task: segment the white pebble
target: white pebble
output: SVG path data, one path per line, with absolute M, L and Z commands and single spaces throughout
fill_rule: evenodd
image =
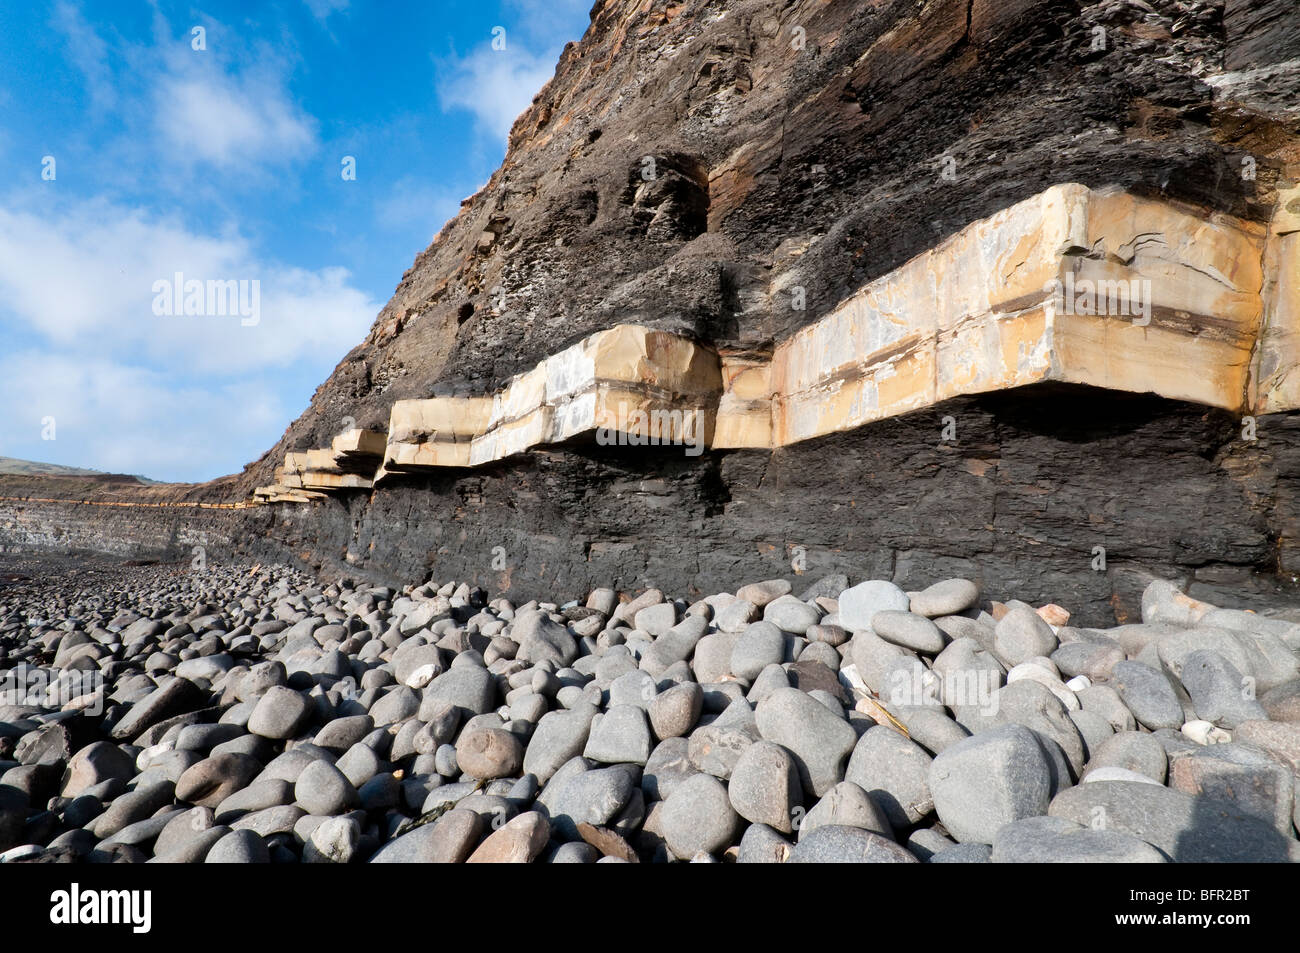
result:
M 1181 730 L 1182 734 L 1199 744 L 1204 745 L 1231 742 L 1231 734 L 1208 721 L 1200 720 L 1193 720 L 1183 725 Z

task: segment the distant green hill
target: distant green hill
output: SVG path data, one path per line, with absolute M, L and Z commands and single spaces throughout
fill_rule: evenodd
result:
M 58 476 L 105 477 L 117 480 L 131 479 L 147 485 L 156 482 L 137 475 L 113 474 L 95 470 L 22 460 L 0 456 L 0 474 L 11 474 L 31 476 Z

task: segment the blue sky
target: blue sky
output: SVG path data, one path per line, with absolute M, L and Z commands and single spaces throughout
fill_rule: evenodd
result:
M 201 480 L 236 471 L 274 443 L 339 360 L 363 337 L 414 257 L 498 166 L 511 122 L 550 77 L 564 43 L 582 37 L 592 0 L 518 0 L 404 3 L 357 0 L 186 3 L 69 1 L 0 4 L 0 455 L 175 480 Z M 243 282 L 245 312 L 228 315 L 202 294 L 198 314 L 166 314 L 177 272 L 183 282 Z M 342 177 L 345 156 L 355 159 L 355 179 Z M 504 49 L 493 49 L 495 28 L 504 28 Z

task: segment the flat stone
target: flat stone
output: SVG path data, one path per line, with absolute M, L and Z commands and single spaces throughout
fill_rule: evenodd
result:
M 519 661 L 535 663 L 549 661 L 560 667 L 569 666 L 578 656 L 578 643 L 568 631 L 567 627 L 553 620 L 539 609 L 519 614 L 512 623 L 511 637 L 520 645 L 516 657 Z
M 178 800 L 210 808 L 215 808 L 236 792 L 244 788 L 263 772 L 262 764 L 250 756 L 238 754 L 218 754 L 198 762 L 184 771 L 175 784 L 175 795 Z
M 184 678 L 174 677 L 160 685 L 144 698 L 134 704 L 124 717 L 113 726 L 110 733 L 114 739 L 123 740 L 134 738 L 159 721 L 177 714 L 190 711 L 203 703 L 204 693 L 196 684 Z
M 1296 806 L 1295 776 L 1287 766 L 1278 762 L 1265 752 L 1245 745 L 1231 743 L 1211 745 L 1196 753 L 1175 759 L 1171 762 L 1169 786 L 1173 789 L 1234 804 L 1240 811 L 1254 815 L 1271 824 L 1284 836 L 1293 837 L 1293 816 Z
M 943 650 L 947 642 L 943 632 L 925 616 L 910 612 L 891 610 L 884 610 L 874 613 L 871 629 L 879 636 L 888 642 L 919 652 L 930 654 L 937 654 Z
M 356 806 L 359 802 L 358 792 L 349 779 L 334 765 L 324 760 L 317 760 L 308 765 L 299 776 L 294 787 L 295 802 L 311 814 L 328 816 L 342 813 Z
M 548 843 L 550 835 L 550 824 L 544 815 L 533 810 L 518 815 L 490 834 L 468 858 L 468 863 L 531 863 L 539 856 Z
M 879 805 L 858 785 L 850 781 L 845 781 L 838 784 L 817 801 L 802 819 L 798 829 L 798 839 L 802 841 L 822 826 L 847 826 L 872 831 L 892 840 L 894 836 L 893 827 Z
M 266 839 L 278 834 L 291 834 L 297 823 L 307 813 L 296 804 L 274 806 L 245 814 L 229 825 L 234 830 L 252 830 Z
M 270 863 L 270 857 L 266 844 L 262 837 L 252 830 L 231 830 L 213 844 L 204 857 L 204 863 Z
M 587 744 L 592 723 L 597 711 L 594 705 L 584 703 L 568 711 L 552 711 L 541 718 L 526 749 L 522 766 L 524 773 L 534 775 L 540 784 L 545 785 L 563 764 L 581 753 Z
M 1198 716 L 1219 726 L 1231 729 L 1246 721 L 1267 720 L 1267 713 L 1255 698 L 1253 680 L 1247 680 L 1231 662 L 1218 652 L 1198 650 L 1190 653 L 1184 659 L 1181 672 L 1181 681 Z
M 606 763 L 628 763 L 644 765 L 648 759 L 652 748 L 650 727 L 645 711 L 639 707 L 631 705 L 621 705 L 613 707 L 595 721 L 582 755 L 590 760 Z
M 368 713 L 337 718 L 326 723 L 312 740 L 318 746 L 343 752 L 369 734 L 374 729 L 374 721 Z
M 789 594 L 792 590 L 792 585 L 787 581 L 780 578 L 746 585 L 739 588 L 736 593 L 736 599 L 747 601 L 761 608 L 779 598 Z
M 1008 611 L 998 622 L 994 630 L 993 652 L 1002 663 L 1010 667 L 1037 656 L 1050 656 L 1058 647 L 1058 640 L 1050 625 L 1031 609 L 1023 606 L 1017 606 Z
M 515 735 L 503 729 L 482 727 L 467 728 L 461 734 L 455 746 L 457 763 L 462 771 L 474 778 L 481 780 L 515 777 L 522 773 L 525 749 L 523 745 Z
M 110 779 L 128 781 L 135 775 L 134 759 L 115 744 L 107 741 L 96 741 L 77 751 L 70 760 L 65 770 L 60 791 L 62 797 L 75 798 L 87 789 Z
M 577 825 L 578 832 L 585 842 L 597 850 L 601 856 L 612 857 L 630 863 L 640 863 L 639 858 L 631 845 L 619 832 L 610 828 L 593 825 L 584 822 Z
M 217 823 L 228 824 L 246 814 L 272 807 L 290 804 L 294 801 L 294 786 L 290 782 L 280 779 L 267 778 L 252 783 L 228 796 L 217 805 L 214 812 Z
M 811 642 L 825 643 L 833 647 L 837 647 L 849 641 L 851 634 L 845 629 L 839 625 L 829 624 L 820 624 L 809 627 L 804 635 Z
M 105 811 L 94 820 L 90 827 L 95 836 L 101 839 L 109 838 L 128 826 L 149 817 L 172 803 L 174 796 L 174 783 L 164 780 L 132 790 L 113 799 Z
M 732 843 L 740 819 L 731 804 L 726 786 L 710 775 L 698 774 L 688 778 L 676 787 L 664 803 L 663 812 L 660 821 L 665 842 L 675 856 L 683 860 L 689 860 L 701 851 L 710 854 L 719 853 Z
M 258 701 L 249 719 L 248 729 L 251 733 L 275 740 L 291 739 L 305 726 L 312 712 L 311 703 L 304 695 L 290 688 L 276 685 L 268 688 Z
M 814 607 L 790 595 L 782 595 L 768 603 L 763 609 L 763 620 L 777 626 L 781 631 L 798 635 L 804 635 L 808 628 L 818 623 L 821 613 Z
M 727 790 L 731 805 L 740 816 L 749 821 L 786 834 L 793 834 L 795 813 L 802 805 L 802 789 L 796 764 L 791 754 L 779 745 L 768 741 L 759 740 L 746 748 L 740 755 L 731 771 Z
M 1007 724 L 978 734 L 949 747 L 935 758 L 930 770 L 929 785 L 940 820 L 957 841 L 991 844 L 996 833 L 1003 825 L 1022 818 L 1045 814 L 1050 803 L 1052 772 L 1048 759 L 1032 731 L 1018 724 Z
M 782 745 L 793 755 L 805 790 L 818 798 L 842 779 L 845 760 L 856 744 L 857 736 L 852 727 L 842 718 L 838 717 L 815 699 L 798 689 L 788 688 L 775 691 L 760 703 L 755 712 L 756 724 L 763 739 Z
M 975 583 L 964 579 L 954 578 L 935 583 L 923 590 L 912 595 L 910 602 L 910 612 L 930 618 L 959 614 L 975 606 L 979 597 L 979 590 Z
M 1158 850 L 1137 837 L 1116 831 L 1092 829 L 1059 817 L 1039 816 L 1017 820 L 1001 828 L 994 837 L 991 856 L 992 863 L 1166 863 L 1166 858 Z
M 787 863 L 918 863 L 917 859 L 906 849 L 880 834 L 862 828 L 829 825 L 820 827 L 804 838 L 792 849 Z
M 731 674 L 751 683 L 768 664 L 780 664 L 784 657 L 786 637 L 779 627 L 768 621 L 761 621 L 749 625 L 738 637 L 733 647 L 729 666 Z
M 1152 730 L 1160 728 L 1180 728 L 1184 721 L 1183 710 L 1174 689 L 1163 673 L 1147 665 L 1132 661 L 1117 662 L 1112 670 L 1111 685 L 1139 723 Z
M 1088 826 L 1129 834 L 1154 846 L 1170 859 L 1182 863 L 1235 863 L 1300 862 L 1300 842 L 1283 836 L 1270 824 L 1229 802 L 1194 796 L 1159 785 L 1122 781 L 1086 783 L 1060 792 L 1051 802 L 1049 813 Z
M 351 862 L 355 856 L 361 839 L 361 826 L 352 816 L 329 817 L 314 828 L 309 838 L 303 845 L 303 862 L 308 863 L 324 863 L 345 864 Z
M 1234 742 L 1252 745 L 1266 751 L 1291 769 L 1294 774 L 1300 775 L 1300 725 L 1262 720 L 1241 722 L 1232 733 Z
M 910 602 L 906 593 L 893 583 L 881 580 L 864 582 L 843 591 L 839 597 L 839 624 L 848 630 L 854 632 L 869 630 L 875 613 L 884 610 L 908 611 Z
M 1135 731 L 1127 731 L 1114 734 L 1100 745 L 1088 762 L 1085 777 L 1090 776 L 1100 768 L 1115 767 L 1136 772 L 1146 776 L 1161 784 L 1165 782 L 1168 764 L 1168 759 L 1163 745 L 1151 734 Z
M 736 859 L 736 863 L 785 863 L 791 853 L 793 845 L 774 829 L 764 824 L 756 823 L 748 826 L 741 838 Z
M 651 726 L 656 737 L 661 739 L 686 735 L 693 729 L 701 714 L 703 702 L 703 691 L 699 684 L 694 682 L 686 682 L 674 686 L 659 694 L 651 700 L 647 708 Z
M 932 759 L 925 750 L 890 727 L 878 725 L 869 729 L 858 739 L 847 766 L 844 778 L 862 788 L 885 814 L 894 829 L 901 830 L 919 822 L 934 811 L 934 803 L 928 786 Z
M 463 863 L 471 855 L 487 825 L 483 816 L 473 811 L 455 808 L 430 823 L 422 825 L 388 842 L 370 859 L 370 863 Z
M 632 801 L 635 787 L 634 774 L 624 766 L 588 770 L 584 767 L 569 776 L 564 775 L 563 770 L 569 770 L 567 765 L 551 781 L 538 797 L 538 804 L 545 809 L 550 819 L 554 836 L 562 840 L 580 840 L 577 824 L 586 823 L 596 826 L 610 826 Z

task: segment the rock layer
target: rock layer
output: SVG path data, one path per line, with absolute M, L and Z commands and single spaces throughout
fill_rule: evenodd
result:
M 1069 598 L 1078 617 L 1098 621 L 1130 615 L 1150 574 L 1178 577 L 1195 591 L 1277 590 L 1298 567 L 1292 502 L 1296 497 L 1295 254 L 1300 32 L 1287 0 L 1080 5 L 1059 0 L 939 0 L 925 5 L 750 1 L 660 5 L 602 0 L 582 41 L 566 47 L 552 79 L 515 123 L 504 164 L 416 260 L 363 342 L 342 361 L 276 446 L 240 474 L 195 487 L 122 488 L 66 479 L 0 478 L 0 546 L 101 550 L 142 558 L 249 555 L 400 580 L 432 568 L 519 595 L 583 583 L 713 588 L 731 578 L 870 571 L 908 586 L 942 570 L 1038 598 Z M 538 378 L 514 391 L 541 363 L 621 327 L 646 329 L 641 341 L 688 342 L 716 365 L 716 404 L 689 390 L 660 393 L 642 377 L 602 385 L 640 409 L 702 407 L 708 448 L 695 458 L 647 446 L 586 444 L 597 417 L 571 389 L 567 408 L 536 400 Z M 1069 313 L 1042 290 L 1048 275 L 1080 281 L 1150 280 L 1150 315 Z M 446 412 L 393 424 L 399 405 L 453 399 Z

